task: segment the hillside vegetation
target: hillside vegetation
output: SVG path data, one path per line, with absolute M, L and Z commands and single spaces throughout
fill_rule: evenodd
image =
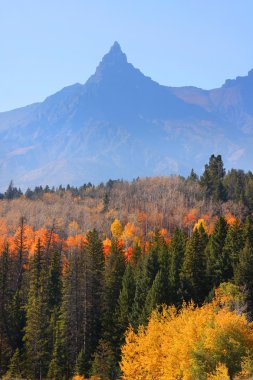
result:
M 252 174 L 234 170 L 226 174 L 220 156 L 212 156 L 200 179 L 193 173 L 186 179 L 178 177 L 138 179 L 132 182 L 112 181 L 95 187 L 89 184 L 78 188 L 44 188 L 28 189 L 24 194 L 11 183 L 0 202 L 1 212 L 0 231 L 0 376 L 6 379 L 69 379 L 73 377 L 110 380 L 121 378 L 127 380 L 171 379 L 200 380 L 250 378 L 253 366 L 253 333 L 251 320 L 253 316 L 253 271 Z

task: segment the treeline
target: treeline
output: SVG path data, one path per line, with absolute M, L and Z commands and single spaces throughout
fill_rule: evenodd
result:
M 204 171 L 200 177 L 195 173 L 193 169 L 187 178 L 179 177 L 190 194 L 190 183 L 195 183 L 199 185 L 199 190 L 198 199 L 211 200 L 215 202 L 232 202 L 239 203 L 244 206 L 247 213 L 253 212 L 253 175 L 252 171 L 246 172 L 242 170 L 232 169 L 226 173 L 221 156 L 212 155 L 209 160 L 209 163 L 205 165 Z M 130 183 L 122 180 L 110 180 L 106 183 L 102 183 L 96 186 L 92 185 L 90 182 L 79 187 L 68 185 L 65 187 L 61 185 L 59 187 L 37 186 L 33 189 L 28 188 L 24 193 L 20 188 L 15 187 L 12 181 L 6 191 L 0 195 L 0 199 L 5 199 L 10 200 L 22 197 L 32 200 L 42 199 L 45 194 L 55 194 L 61 197 L 66 193 L 72 194 L 70 195 L 82 199 L 89 197 L 95 198 L 98 197 L 103 200 L 104 211 L 107 211 L 110 203 L 110 196 L 114 188 L 119 189 L 123 186 L 135 188 L 136 183 L 142 179 L 137 178 Z
M 169 239 L 165 238 L 162 231 L 157 230 L 144 242 L 133 240 L 130 246 L 122 240 L 123 228 L 117 220 L 111 226 L 112 237 L 109 243 L 105 246 L 99 233 L 94 229 L 88 232 L 85 237 L 70 247 L 66 247 L 64 241 L 55 233 L 54 229 L 42 230 L 35 236 L 33 244 L 29 244 L 26 225 L 22 219 L 14 236 L 6 240 L 1 249 L 0 262 L 0 376 L 7 379 L 20 378 L 47 379 L 69 379 L 75 374 L 86 377 L 91 376 L 99 376 L 103 379 L 117 379 L 120 375 L 119 363 L 121 356 L 121 347 L 124 342 L 124 334 L 130 323 L 136 332 L 140 324 L 146 325 L 153 309 L 162 304 L 175 305 L 179 309 L 183 302 L 192 300 L 198 305 L 213 297 L 214 290 L 221 283 L 229 281 L 244 289 L 248 318 L 253 316 L 253 226 L 249 217 L 241 224 L 236 218 L 228 223 L 221 215 L 216 221 L 212 232 L 208 233 L 204 220 L 195 224 L 191 234 L 186 234 L 184 230 L 176 228 Z
M 177 228 L 184 229 L 190 233 L 193 225 L 199 218 L 203 218 L 209 226 L 213 224 L 217 215 L 227 215 L 231 214 L 242 221 L 253 212 L 253 185 L 252 174 L 237 170 L 232 170 L 226 174 L 220 156 L 212 156 L 200 178 L 192 171 L 187 179 L 178 176 L 139 178 L 131 182 L 120 180 L 94 186 L 90 184 L 84 185 L 79 188 L 69 186 L 56 188 L 42 187 L 37 187 L 33 190 L 28 190 L 24 194 L 11 183 L 8 189 L 2 196 L 0 203 L 0 239 L 3 229 L 7 229 L 8 233 L 12 233 L 18 225 L 20 217 L 24 216 L 28 224 L 36 229 L 45 228 L 55 225 L 62 237 L 71 234 L 69 226 L 73 221 L 77 223 L 80 233 L 84 233 L 92 228 L 96 228 L 100 234 L 108 235 L 110 231 L 110 225 L 114 219 L 120 219 L 125 226 L 127 223 L 134 224 L 138 230 L 139 236 L 147 237 L 150 232 L 156 229 L 166 228 L 170 235 Z

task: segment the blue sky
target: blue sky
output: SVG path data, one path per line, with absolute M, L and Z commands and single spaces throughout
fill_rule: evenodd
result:
M 125 1 L 115 0 L 0 0 L 0 47 L 1 51 L 0 68 L 0 112 L 42 100 L 63 87 L 77 82 L 84 83 L 93 72 L 102 57 L 117 39 L 129 60 L 145 74 L 162 84 L 174 86 L 193 85 L 207 89 L 220 86 L 225 79 L 247 74 L 253 67 L 253 51 L 252 47 L 253 33 L 253 0 L 129 0 Z

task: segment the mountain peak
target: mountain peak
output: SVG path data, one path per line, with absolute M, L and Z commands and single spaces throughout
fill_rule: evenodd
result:
M 119 53 L 123 54 L 120 44 L 119 45 L 118 41 L 115 41 L 111 48 L 110 49 L 110 53 L 115 53 L 116 51 L 117 55 Z
M 125 54 L 123 53 L 119 43 L 116 40 L 114 43 L 107 54 L 103 57 L 102 62 L 102 64 L 118 64 L 125 63 L 127 62 L 127 58 Z
M 101 82 L 102 78 L 106 77 L 110 79 L 114 77 L 119 73 L 129 71 L 129 68 L 133 66 L 128 63 L 125 53 L 123 53 L 119 44 L 116 40 L 107 54 L 105 54 L 98 66 L 94 75 L 91 76 L 85 84 L 92 84 Z

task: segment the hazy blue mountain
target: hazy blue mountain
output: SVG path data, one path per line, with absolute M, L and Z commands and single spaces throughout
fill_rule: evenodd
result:
M 129 179 L 140 176 L 179 174 L 187 175 L 192 167 L 201 170 L 204 164 L 212 153 L 222 153 L 227 167 L 235 166 L 250 170 L 253 156 L 252 144 L 253 134 L 253 70 L 246 76 L 227 81 L 221 88 L 208 91 L 192 87 L 173 88 L 160 85 L 144 75 L 129 62 L 116 41 L 108 53 L 104 56 L 96 71 L 84 85 L 76 84 L 65 88 L 48 98 L 43 102 L 0 114 L 0 190 L 5 189 L 12 178 L 17 186 L 25 187 L 40 184 L 56 185 L 69 183 L 77 185 L 88 181 L 96 183 L 113 178 L 124 178 Z

